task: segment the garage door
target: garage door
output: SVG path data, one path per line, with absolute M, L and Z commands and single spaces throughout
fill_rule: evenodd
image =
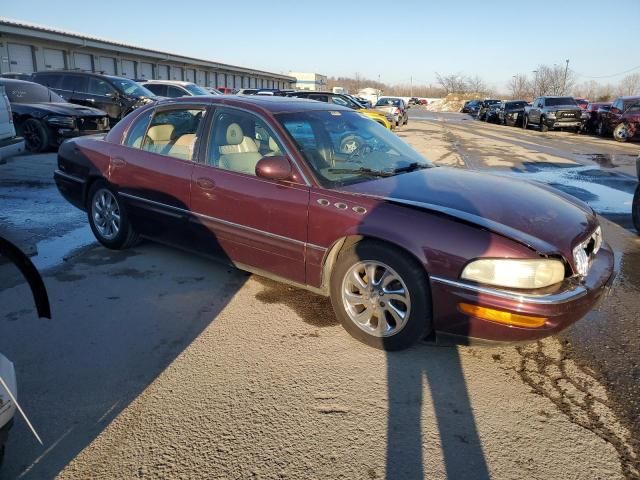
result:
M 256 80 L 253 76 L 251 79 L 250 77 L 250 88 L 256 88 Z
M 53 69 L 57 70 L 60 69 L 65 69 L 64 53 L 62 50 L 52 49 L 46 49 L 45 47 L 44 52 L 45 69 Z
M 92 60 L 91 55 L 82 53 L 74 53 L 74 65 L 75 69 L 85 71 L 92 71 Z
M 195 70 L 193 69 L 186 69 L 185 72 L 185 81 L 194 82 L 195 82 Z
M 138 64 L 139 70 L 138 74 L 139 78 L 148 80 L 153 79 L 153 65 L 150 63 L 145 62 L 141 62 Z
M 130 79 L 136 78 L 135 68 L 135 64 L 134 61 L 130 60 L 122 60 L 121 63 L 121 75 L 125 77 L 132 78 Z
M 169 66 L 165 65 L 159 65 L 158 68 L 158 79 L 167 80 L 169 79 Z
M 34 72 L 34 67 L 32 49 L 30 46 L 26 45 L 7 43 L 7 49 L 8 47 L 9 72 L 30 73 Z
M 110 75 L 115 75 L 115 59 L 111 57 L 106 57 L 102 56 L 104 57 L 100 57 L 100 71 L 103 71 L 105 74 Z
M 205 86 L 206 84 L 206 76 L 205 71 L 199 70 L 196 73 L 196 82 L 198 85 Z
M 172 65 L 171 70 L 171 80 L 183 80 L 183 69 L 180 67 L 173 67 Z

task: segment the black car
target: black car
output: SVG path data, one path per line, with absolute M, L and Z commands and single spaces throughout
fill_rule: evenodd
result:
M 489 106 L 484 116 L 484 120 L 488 123 L 499 123 L 500 111 L 503 105 L 503 102 L 499 102 L 501 103 L 492 104 Z
M 501 100 L 495 99 L 488 99 L 481 101 L 478 107 L 477 113 L 477 117 L 475 117 L 479 120 L 485 120 L 486 115 L 488 112 L 490 106 L 493 105 L 498 104 L 502 101 Z
M 477 113 L 482 102 L 481 100 L 468 100 L 470 101 L 465 101 L 465 102 L 461 110 L 461 113 L 477 114 Z
M 502 101 L 499 113 L 498 123 L 511 126 L 519 126 L 522 124 L 524 109 L 528 104 L 528 102 L 521 100 Z
M 640 235 L 640 155 L 637 156 L 636 163 L 636 171 L 639 182 L 636 188 L 632 203 L 632 216 L 634 227 Z
M 84 135 L 104 133 L 109 130 L 109 120 L 107 115 L 104 111 L 94 108 L 81 106 L 69 103 L 50 89 L 36 83 L 19 80 L 1 78 L 0 85 L 4 86 L 10 103 L 15 127 L 18 133 L 25 138 L 26 148 L 30 151 L 35 153 L 44 151 L 52 147 L 56 147 L 68 138 Z
M 133 80 L 121 77 L 84 72 L 68 71 L 44 71 L 33 73 L 33 81 L 49 87 L 69 102 L 81 105 L 98 108 L 105 111 L 109 115 L 111 126 L 131 111 L 138 107 L 151 102 L 157 99 L 156 95 Z

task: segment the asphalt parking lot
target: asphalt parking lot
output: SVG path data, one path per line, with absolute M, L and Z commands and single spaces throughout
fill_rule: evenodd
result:
M 640 239 L 631 231 L 630 206 L 635 184 L 633 161 L 640 146 L 562 132 L 543 133 L 480 123 L 460 114 L 437 114 L 414 108 L 408 125 L 397 133 L 436 163 L 546 181 L 590 203 L 604 219 L 605 236 L 615 248 L 619 274 L 610 295 L 596 311 L 558 337 L 527 345 L 489 348 L 421 345 L 404 352 L 386 353 L 355 343 L 337 323 L 328 300 L 150 242 L 124 252 L 111 252 L 95 244 L 83 215 L 59 197 L 51 179 L 56 154 L 15 158 L 0 167 L 0 225 L 30 251 L 43 271 L 53 306 L 53 320 L 36 320 L 28 290 L 9 265 L 0 265 L 0 350 L 16 364 L 21 399 L 45 443 L 41 448 L 19 420 L 13 428 L 0 478 L 292 478 L 396 479 L 427 478 L 637 478 L 639 474 L 640 362 L 639 339 Z

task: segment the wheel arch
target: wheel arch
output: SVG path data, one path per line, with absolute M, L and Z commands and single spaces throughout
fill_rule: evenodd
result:
M 340 254 L 343 250 L 363 241 L 370 241 L 387 245 L 402 252 L 421 268 L 428 280 L 430 275 L 424 265 L 424 260 L 420 256 L 403 246 L 397 243 L 373 234 L 361 234 L 353 235 L 344 236 L 334 241 L 325 254 L 323 259 L 321 284 L 320 289 L 324 295 L 328 295 L 329 293 L 331 275 L 334 268 L 338 261 Z

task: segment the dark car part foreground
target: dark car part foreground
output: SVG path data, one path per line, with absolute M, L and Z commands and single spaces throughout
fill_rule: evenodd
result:
M 497 340 L 533 340 L 555 333 L 582 317 L 598 302 L 612 276 L 613 254 L 603 241 L 596 214 L 582 202 L 550 188 L 482 173 L 433 166 L 390 131 L 346 108 L 320 102 L 260 96 L 230 97 L 194 97 L 164 101 L 139 109 L 114 128 L 104 139 L 87 137 L 64 142 L 54 178 L 62 195 L 87 213 L 92 230 L 103 245 L 117 249 L 133 245 L 141 235 L 221 258 L 241 268 L 329 296 L 336 314 L 350 334 L 373 347 L 402 349 L 430 334 Z
M 94 107 L 106 112 L 110 119 L 110 124 L 113 125 L 131 111 L 156 99 L 154 94 L 134 81 L 127 78 L 93 73 L 72 71 L 42 71 L 33 74 L 33 81 L 39 83 L 52 89 L 68 102 L 89 107 Z
M 25 138 L 26 148 L 30 151 L 36 153 L 44 151 L 51 147 L 57 147 L 66 139 L 82 135 L 106 133 L 109 129 L 109 119 L 105 112 L 94 108 L 85 107 L 69 103 L 48 88 L 36 83 L 19 80 L 5 79 L 0 79 L 0 85 L 4 86 L 11 105 L 14 123 L 17 131 Z

